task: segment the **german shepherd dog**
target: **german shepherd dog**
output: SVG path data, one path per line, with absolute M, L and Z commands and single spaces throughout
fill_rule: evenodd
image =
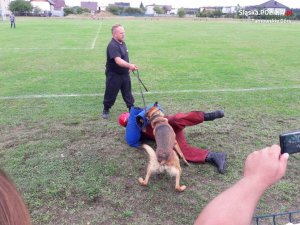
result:
M 158 108 L 158 104 L 159 103 L 155 102 L 154 106 L 147 110 L 145 116 L 150 122 L 153 129 L 154 134 L 157 147 L 155 152 L 149 145 L 143 144 L 142 146 L 147 152 L 149 156 L 149 161 L 146 175 L 145 179 L 141 178 L 138 179 L 140 184 L 144 186 L 147 186 L 150 176 L 154 173 L 161 173 L 166 170 L 171 176 L 175 176 L 176 180 L 175 189 L 181 192 L 186 189 L 186 185 L 180 186 L 180 178 L 182 171 L 181 169 L 178 154 L 188 166 L 189 165 L 184 156 L 176 140 L 176 137 L 173 128 L 169 124 L 167 118 L 164 118 L 164 113 Z

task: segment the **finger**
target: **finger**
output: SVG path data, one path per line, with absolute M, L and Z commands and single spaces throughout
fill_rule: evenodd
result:
M 281 155 L 283 156 L 280 156 L 286 158 L 287 161 L 289 157 L 289 154 L 288 153 L 284 153 L 284 154 Z
M 281 153 L 281 149 L 279 145 L 274 145 L 276 144 L 272 145 L 269 149 L 270 150 L 269 153 L 278 159 L 280 157 Z
M 275 144 L 271 146 L 271 148 L 273 151 L 280 152 L 281 150 L 280 146 L 276 144 Z
M 288 153 L 285 153 L 281 155 L 280 158 L 280 164 L 279 169 L 280 173 L 280 177 L 284 176 L 285 173 L 287 168 L 288 161 L 289 155 Z

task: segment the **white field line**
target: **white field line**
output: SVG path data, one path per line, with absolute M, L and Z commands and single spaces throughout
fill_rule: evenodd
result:
M 98 30 L 94 39 L 91 46 L 91 49 L 94 49 L 95 47 L 96 42 L 98 37 L 99 36 L 102 25 L 102 23 L 101 21 L 98 29 Z
M 100 33 L 101 28 L 102 26 L 102 22 L 101 22 L 98 29 L 96 34 L 94 38 L 90 48 L 76 47 L 71 48 L 67 47 L 55 48 L 39 48 L 35 47 L 31 48 L 17 48 L 19 47 L 11 48 L 0 48 L 0 50 L 15 50 L 19 51 L 30 50 L 55 50 L 53 51 L 58 50 L 90 50 L 95 48 L 95 45 L 97 40 Z
M 58 50 L 90 50 L 90 48 L 85 48 L 77 47 L 71 48 L 67 48 L 61 47 L 63 48 L 0 48 L 0 50 L 17 50 L 21 51 L 22 49 L 22 51 L 29 50 L 38 50 L 36 51 L 43 50 L 55 50 L 53 51 Z
M 226 89 L 204 90 L 188 90 L 166 91 L 155 91 L 143 92 L 143 94 L 147 95 L 158 94 L 165 94 L 186 93 L 208 93 L 229 92 L 251 92 L 266 91 L 281 90 L 300 89 L 300 86 L 292 86 L 288 87 L 267 87 L 257 88 L 235 89 Z M 52 94 L 32 95 L 10 96 L 0 96 L 0 100 L 4 100 L 23 99 L 29 99 L 48 98 L 56 98 L 77 97 L 93 97 L 104 96 L 103 92 L 98 94 L 94 93 L 95 94 Z M 139 92 L 135 92 L 134 95 L 137 95 L 142 94 Z

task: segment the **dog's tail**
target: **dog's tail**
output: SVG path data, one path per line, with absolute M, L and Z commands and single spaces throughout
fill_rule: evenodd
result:
M 148 154 L 150 158 L 150 161 L 157 161 L 157 157 L 155 152 L 153 148 L 152 149 L 149 145 L 145 144 L 142 144 L 142 147 L 145 149 Z

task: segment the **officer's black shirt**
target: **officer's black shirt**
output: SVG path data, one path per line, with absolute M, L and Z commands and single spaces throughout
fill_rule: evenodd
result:
M 123 43 L 121 44 L 114 39 L 112 37 L 112 39 L 108 45 L 107 48 L 106 55 L 107 53 L 106 69 L 106 73 L 124 74 L 128 74 L 130 69 L 122 67 L 116 64 L 114 58 L 119 57 L 127 62 L 129 62 L 128 51 L 125 42 L 121 42 Z

